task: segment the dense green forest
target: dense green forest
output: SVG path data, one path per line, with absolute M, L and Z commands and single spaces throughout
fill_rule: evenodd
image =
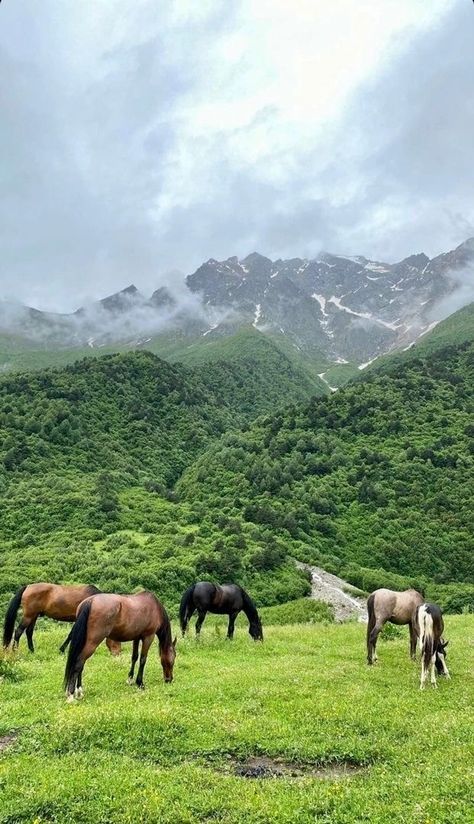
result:
M 64 368 L 4 377 L 0 382 L 0 486 L 3 502 L 0 518 L 0 537 L 4 547 L 0 592 L 8 593 L 22 582 L 43 578 L 91 581 L 105 588 L 127 590 L 139 586 L 151 587 L 176 602 L 183 588 L 197 575 L 221 578 L 255 579 L 253 587 L 262 603 L 280 602 L 306 594 L 309 583 L 291 564 L 268 530 L 235 527 L 229 531 L 196 519 L 189 507 L 176 504 L 173 486 L 183 471 L 214 440 L 226 430 L 244 425 L 255 411 L 262 412 L 284 403 L 288 397 L 310 398 L 313 388 L 309 380 L 295 372 L 288 359 L 264 341 L 265 359 L 260 351 L 253 356 L 215 364 L 212 369 L 171 365 L 146 352 L 84 360 Z
M 384 374 L 375 374 L 348 386 L 330 398 L 316 399 L 306 406 L 295 406 L 274 415 L 263 417 L 244 432 L 229 432 L 188 469 L 178 484 L 180 495 L 205 511 L 268 527 L 301 559 L 321 563 L 366 590 L 378 584 L 429 581 L 439 584 L 474 581 L 472 490 L 474 486 L 474 346 L 470 342 L 429 355 L 386 364 Z M 465 589 L 466 598 L 472 598 L 472 590 Z M 368 570 L 382 570 L 376 576 Z
M 387 363 L 382 374 L 368 375 L 331 397 L 314 396 L 320 387 L 268 340 L 246 335 L 240 348 L 229 338 L 226 360 L 217 354 L 211 365 L 196 355 L 193 365 L 169 364 L 147 351 L 88 359 L 62 368 L 4 376 L 0 381 L 0 538 L 3 550 L 0 577 L 0 598 L 4 601 L 18 585 L 37 579 L 92 582 L 103 588 L 129 591 L 141 586 L 154 589 L 174 609 L 182 590 L 197 577 L 239 581 L 251 590 L 259 605 L 281 604 L 308 594 L 309 580 L 294 566 L 293 557 L 322 564 L 366 591 L 383 584 L 399 588 L 411 583 L 424 587 L 446 607 L 457 611 L 473 601 L 472 500 L 474 453 L 472 343 L 448 348 L 434 355 Z

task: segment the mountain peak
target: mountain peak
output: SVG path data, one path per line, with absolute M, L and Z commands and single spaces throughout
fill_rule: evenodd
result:
M 127 310 L 132 303 L 144 302 L 145 300 L 137 288 L 134 284 L 130 284 L 130 285 L 119 291 L 99 301 L 100 306 L 104 309 L 113 312 L 122 312 Z
M 255 264 L 263 262 L 267 264 L 272 262 L 271 259 L 255 251 L 246 256 L 240 263 L 247 264 Z
M 172 308 L 176 306 L 176 300 L 170 292 L 165 285 L 157 289 L 152 295 L 149 302 L 151 305 L 157 308 Z

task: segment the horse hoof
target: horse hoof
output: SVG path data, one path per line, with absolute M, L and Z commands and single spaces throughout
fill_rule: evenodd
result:
M 132 686 L 134 683 L 133 677 L 128 677 L 126 683 L 130 686 Z
M 66 701 L 69 705 L 70 704 L 74 703 L 75 699 L 75 697 L 73 693 L 68 693 L 66 696 Z
M 78 687 L 75 691 L 75 695 L 74 693 L 76 699 L 80 700 L 83 698 L 84 692 L 83 694 L 83 689 L 82 687 Z

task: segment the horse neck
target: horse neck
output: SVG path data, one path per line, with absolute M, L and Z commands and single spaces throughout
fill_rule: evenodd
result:
M 157 631 L 157 635 L 159 643 L 160 653 L 165 652 L 172 644 L 171 625 L 167 615 L 163 609 L 163 621 L 160 627 Z
M 253 623 L 258 620 L 258 616 L 257 609 L 248 595 L 242 588 L 241 591 L 243 602 L 243 610 L 250 623 Z

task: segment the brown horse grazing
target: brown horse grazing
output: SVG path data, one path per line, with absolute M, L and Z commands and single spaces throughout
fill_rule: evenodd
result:
M 442 636 L 444 629 L 444 623 L 441 609 L 435 604 L 424 603 L 416 609 L 415 618 L 415 623 L 420 642 L 422 667 L 420 685 L 420 690 L 424 689 L 429 669 L 431 669 L 431 685 L 437 687 L 435 671 L 449 679 L 450 675 L 445 662 L 446 652 L 448 641 L 444 642 Z
M 375 591 L 369 596 L 367 603 L 368 616 L 367 635 L 367 658 L 368 664 L 372 664 L 377 660 L 376 651 L 377 638 L 386 621 L 399 625 L 408 624 L 410 635 L 410 654 L 413 660 L 416 654 L 417 632 L 415 624 L 415 612 L 417 607 L 423 604 L 424 598 L 420 593 L 413 589 L 399 592 L 381 588 Z
M 14 634 L 13 646 L 17 647 L 22 634 L 26 631 L 29 650 L 34 653 L 33 633 L 38 616 L 46 616 L 55 620 L 74 622 L 76 618 L 76 609 L 83 599 L 100 592 L 94 585 L 59 585 L 48 583 L 35 583 L 20 588 L 10 601 L 5 618 L 3 636 L 3 647 L 7 649 L 12 640 L 17 612 L 21 606 L 23 614 Z
M 134 672 L 139 650 L 139 643 L 142 642 L 139 667 L 136 682 L 137 687 L 143 688 L 143 673 L 149 649 L 156 633 L 159 641 L 160 657 L 165 682 L 171 682 L 173 678 L 173 670 L 175 658 L 176 638 L 172 642 L 170 621 L 164 607 L 152 592 L 145 591 L 132 595 L 101 594 L 88 598 L 79 605 L 77 612 L 77 618 L 73 628 L 65 672 L 64 683 L 68 703 L 83 696 L 82 675 L 85 662 L 94 652 L 100 643 L 108 636 L 115 641 L 134 641 L 128 682 L 133 683 Z

